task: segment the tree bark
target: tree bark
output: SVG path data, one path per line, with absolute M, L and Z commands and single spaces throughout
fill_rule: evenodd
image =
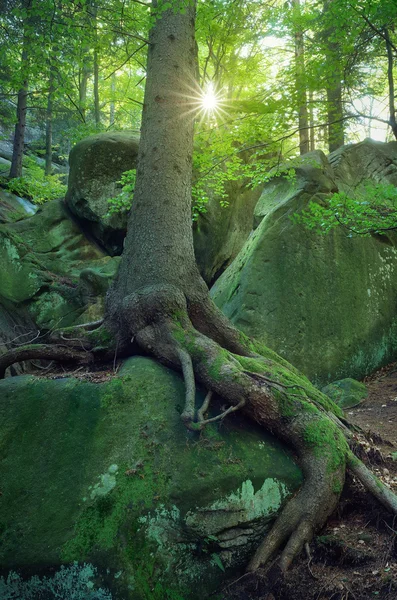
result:
M 13 151 L 9 176 L 11 178 L 22 177 L 22 169 L 26 124 L 27 110 L 28 88 L 29 51 L 28 49 L 30 38 L 30 16 L 31 0 L 25 0 L 24 7 L 28 13 L 25 19 L 24 26 L 22 47 L 21 64 L 20 70 L 21 76 L 21 86 L 19 90 L 17 99 L 16 120 L 14 136 Z
M 302 155 L 310 151 L 309 136 L 309 126 L 307 102 L 306 76 L 305 71 L 304 48 L 304 43 L 303 32 L 299 21 L 300 13 L 300 0 L 293 0 L 293 6 L 295 10 L 295 16 L 299 19 L 295 25 L 295 31 L 294 35 L 295 43 L 295 57 L 296 79 L 296 88 L 298 104 L 299 124 L 299 140 L 300 154 Z
M 94 81 L 94 117 L 96 126 L 99 127 L 100 125 L 100 112 L 99 89 L 99 65 L 98 42 L 97 19 L 97 6 L 95 2 L 92 2 L 92 26 L 94 30 L 94 52 L 93 59 Z
M 395 104 L 395 96 L 394 77 L 393 72 L 394 60 L 392 47 L 390 41 L 389 32 L 386 27 L 384 30 L 386 46 L 388 62 L 388 68 L 387 72 L 388 76 L 388 80 L 389 114 L 389 123 L 394 136 L 397 140 L 397 126 Z
M 328 135 L 328 145 L 330 154 L 344 144 L 344 130 L 342 88 L 341 55 L 339 43 L 333 39 L 334 27 L 328 27 L 323 34 L 325 47 L 326 83 L 327 105 Z M 324 12 L 329 11 L 333 0 L 324 0 Z
M 109 123 L 110 128 L 114 125 L 115 121 L 115 103 L 116 81 L 116 75 L 117 74 L 113 73 L 111 79 L 111 95 L 110 106 Z
M 52 140 L 53 118 L 53 99 L 55 88 L 54 81 L 55 83 L 55 67 L 51 60 L 50 66 L 49 83 L 49 88 L 47 100 L 46 115 L 46 133 L 45 156 L 45 173 L 47 176 L 52 174 Z

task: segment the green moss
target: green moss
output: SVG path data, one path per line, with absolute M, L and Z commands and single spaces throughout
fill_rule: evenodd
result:
M 85 507 L 76 523 L 73 536 L 64 546 L 62 550 L 62 559 L 68 562 L 78 559 L 82 560 L 95 553 L 111 549 L 118 545 L 117 538 L 122 526 L 124 536 L 130 537 L 132 527 L 136 518 L 137 509 L 142 510 L 149 510 L 155 504 L 164 499 L 165 480 L 161 472 L 154 475 L 150 465 L 144 466 L 138 473 L 129 475 L 130 465 L 123 464 L 116 476 L 117 484 L 108 493 L 102 496 L 95 496 Z
M 101 349 L 99 348 L 110 349 L 115 346 L 115 338 L 113 334 L 102 324 L 101 326 L 87 334 L 88 338 L 92 343 L 95 349 Z
M 311 420 L 304 432 L 304 439 L 308 445 L 314 449 L 316 456 L 323 456 L 327 457 L 328 463 L 328 472 L 336 471 L 340 466 L 344 464 L 349 452 L 349 448 L 346 440 L 344 436 L 334 423 L 328 417 L 319 417 L 321 418 Z

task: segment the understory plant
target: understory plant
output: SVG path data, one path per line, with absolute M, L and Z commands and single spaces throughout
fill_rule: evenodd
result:
M 21 197 L 26 198 L 37 204 L 42 204 L 48 201 L 64 197 L 66 192 L 66 186 L 62 182 L 62 175 L 57 174 L 53 175 L 45 175 L 44 169 L 32 158 L 26 157 L 24 160 L 25 174 L 21 177 L 10 179 L 3 177 L 0 178 L 0 185 L 4 186 L 9 191 Z
M 356 235 L 367 236 L 373 234 L 384 234 L 389 231 L 397 229 L 397 188 L 391 184 L 377 184 L 369 182 L 358 191 L 352 190 L 349 194 L 342 191 L 335 193 L 328 199 L 322 202 L 310 202 L 307 209 L 292 217 L 295 222 L 299 222 L 317 233 L 325 234 L 336 227 L 341 226 L 347 231 L 349 237 Z

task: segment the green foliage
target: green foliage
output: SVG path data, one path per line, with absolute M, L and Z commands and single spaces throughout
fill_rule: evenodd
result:
M 48 201 L 64 197 L 66 190 L 66 186 L 61 182 L 62 175 L 45 175 L 44 171 L 33 158 L 27 157 L 24 160 L 26 174 L 20 177 L 9 180 L 4 177 L 0 178 L 0 184 L 7 188 L 11 192 L 21 197 L 26 198 L 37 204 L 41 204 Z
M 5 600 L 111 600 L 112 597 L 109 591 L 101 588 L 95 589 L 95 584 L 94 582 L 97 572 L 96 568 L 89 564 L 80 565 L 76 562 L 67 567 L 63 566 L 51 577 L 42 577 L 34 576 L 28 580 L 23 580 L 16 572 L 10 572 L 7 579 L 0 578 L 0 599 Z
M 329 200 L 323 203 L 311 202 L 306 210 L 291 217 L 295 222 L 304 224 L 308 228 L 324 235 L 336 227 L 341 226 L 347 230 L 348 236 L 359 235 L 367 236 L 371 234 L 383 234 L 391 230 L 397 229 L 397 188 L 390 184 L 373 184 L 368 183 L 359 191 L 349 195 L 344 192 L 339 192 L 332 195 Z
M 110 215 L 118 213 L 128 213 L 132 205 L 136 179 L 136 168 L 123 173 L 118 183 L 122 186 L 121 192 L 115 197 L 108 199 L 109 206 L 108 213 Z

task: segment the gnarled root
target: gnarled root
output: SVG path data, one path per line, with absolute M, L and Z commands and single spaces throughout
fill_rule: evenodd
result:
M 340 409 L 291 366 L 271 351 L 240 335 L 238 343 L 234 331 L 228 329 L 225 335 L 229 342 L 237 341 L 235 346 L 248 344 L 239 355 L 221 346 L 209 336 L 210 326 L 206 323 L 204 335 L 192 325 L 183 293 L 170 286 L 158 286 L 140 290 L 127 299 L 124 305 L 124 318 L 139 345 L 166 365 L 183 371 L 186 387 L 186 404 L 181 418 L 189 429 L 199 430 L 209 423 L 223 418 L 231 412 L 242 408 L 245 414 L 292 446 L 298 456 L 304 475 L 304 484 L 298 494 L 288 501 L 272 528 L 250 562 L 248 569 L 253 570 L 266 563 L 284 544 L 279 565 L 284 572 L 304 546 L 310 542 L 316 530 L 323 526 L 328 517 L 336 507 L 344 484 L 346 465 L 363 481 L 366 468 L 351 462 L 351 453 L 345 435 L 346 426 L 342 423 L 343 415 Z M 211 393 L 215 393 L 229 403 L 230 407 L 219 416 L 208 419 L 204 418 L 211 399 Z M 210 390 L 202 406 L 195 409 L 195 379 Z M 221 320 L 217 319 L 216 338 L 221 339 Z M 388 497 L 388 507 L 395 511 L 395 504 Z M 199 326 L 199 310 L 195 314 L 195 326 Z
M 19 346 L 0 355 L 0 379 L 4 379 L 7 368 L 16 363 L 33 359 L 52 360 L 62 363 L 74 363 L 82 365 L 90 365 L 94 360 L 94 356 L 106 360 L 114 356 L 114 340 L 101 321 L 97 321 L 45 333 L 41 337 L 47 343 L 32 343 Z
M 0 356 L 0 379 L 4 379 L 6 369 L 13 364 L 19 362 L 33 359 L 54 360 L 66 363 L 90 364 L 93 360 L 93 355 L 89 352 L 65 346 L 42 344 L 24 346 L 11 350 Z

